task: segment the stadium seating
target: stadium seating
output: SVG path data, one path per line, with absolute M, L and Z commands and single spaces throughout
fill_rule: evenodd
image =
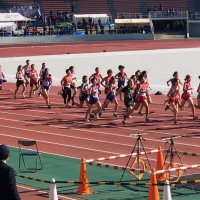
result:
M 50 13 L 50 11 L 55 11 L 53 12 L 62 11 L 68 11 L 66 12 L 71 13 L 71 4 L 70 0 L 55 0 L 57 1 L 53 0 L 41 0 L 42 9 L 43 9 L 45 15 L 49 15 Z
M 82 14 L 97 14 L 95 13 L 102 14 L 108 14 L 109 12 L 108 3 L 107 5 L 107 0 L 78 0 L 79 7 L 81 15 Z
M 139 13 L 141 12 L 140 1 L 141 0 L 113 0 L 114 4 L 114 8 L 116 12 L 117 13 Z
M 5 8 L 9 10 L 10 7 L 17 6 L 29 6 L 33 4 L 33 0 L 22 0 L 24 1 L 20 0 L 4 0 L 0 1 L 5 5 Z
M 172 8 L 175 8 L 177 10 L 188 10 L 187 1 L 188 0 L 180 0 L 182 1 L 174 0 L 158 0 L 160 1 L 156 0 L 148 0 L 148 6 L 147 4 L 148 8 L 151 8 L 149 9 L 154 10 L 154 6 L 157 5 L 159 5 L 161 3 L 163 7 L 164 11 L 165 10 Z

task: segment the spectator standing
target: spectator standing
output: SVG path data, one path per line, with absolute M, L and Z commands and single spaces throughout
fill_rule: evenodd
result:
M 14 169 L 9 166 L 6 164 L 6 160 L 8 160 L 9 159 L 10 151 L 8 146 L 2 144 L 1 146 L 0 144 L 0 198 L 3 200 L 20 200 L 20 197 L 17 190 L 16 183 L 15 174 Z

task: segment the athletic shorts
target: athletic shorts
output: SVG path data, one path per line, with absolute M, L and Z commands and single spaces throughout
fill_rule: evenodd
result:
M 0 85 L 2 85 L 3 81 L 4 80 L 0 79 Z
M 118 88 L 123 87 L 124 87 L 125 83 L 125 80 L 120 80 L 118 83 Z
M 179 103 L 179 98 L 175 97 L 173 98 L 169 98 L 168 103 L 173 103 L 171 104 L 178 105 Z
M 99 98 L 97 97 L 92 97 L 94 96 L 90 97 L 89 102 L 89 104 L 93 105 L 97 103 L 99 100 Z
M 182 97 L 183 100 L 188 101 L 191 96 L 191 94 L 187 93 L 183 93 L 181 97 Z
M 30 85 L 32 88 L 35 84 L 36 87 L 38 85 L 38 81 L 33 79 L 30 79 Z
M 79 100 L 81 101 L 85 101 L 88 97 L 89 95 L 86 93 L 81 93 L 79 96 Z
M 18 87 L 19 87 L 24 84 L 24 80 L 17 80 L 16 85 Z
M 76 87 L 75 83 L 73 83 L 70 85 L 71 89 L 75 89 Z
M 124 103 L 127 108 L 128 108 L 134 105 L 134 101 L 132 100 L 127 100 L 129 101 L 125 100 Z
M 26 70 L 24 75 L 28 78 L 30 78 L 30 73 L 27 73 Z
M 199 101 L 200 99 L 200 93 L 198 93 L 197 98 Z
M 140 96 L 140 94 L 137 98 L 137 102 L 140 103 L 144 103 L 144 102 L 147 98 L 147 96 Z
M 106 99 L 111 101 L 112 102 L 115 98 L 115 94 L 112 92 L 111 92 L 106 95 Z
M 49 91 L 50 86 L 42 86 L 42 89 L 48 91 Z

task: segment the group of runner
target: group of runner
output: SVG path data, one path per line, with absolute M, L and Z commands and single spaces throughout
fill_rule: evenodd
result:
M 88 121 L 93 118 L 98 119 L 103 115 L 110 103 L 114 103 L 115 107 L 114 108 L 113 117 L 118 119 L 118 109 L 119 105 L 117 96 L 119 95 L 120 99 L 124 101 L 125 108 L 126 108 L 124 113 L 122 123 L 126 124 L 127 119 L 132 117 L 132 113 L 137 110 L 138 114 L 142 116 L 142 109 L 145 108 L 145 122 L 149 122 L 149 106 L 152 102 L 150 93 L 150 89 L 147 72 L 138 70 L 129 78 L 125 71 L 125 67 L 123 65 L 119 65 L 118 72 L 115 76 L 110 68 L 107 72 L 107 77 L 102 76 L 98 67 L 96 68 L 94 73 L 89 77 L 85 75 L 82 78 L 82 83 L 80 87 L 79 99 L 79 103 L 75 102 L 75 98 L 77 94 L 78 88 L 76 84 L 75 66 L 71 66 L 66 70 L 66 74 L 62 79 L 60 83 L 62 87 L 60 93 L 62 96 L 64 103 L 69 108 L 74 105 L 81 107 L 86 103 L 88 107 L 84 120 Z M 47 68 L 45 63 L 42 63 L 42 67 L 39 73 L 36 71 L 34 64 L 30 64 L 30 60 L 27 60 L 25 66 L 19 65 L 16 74 L 16 88 L 14 94 L 14 98 L 17 98 L 17 93 L 20 87 L 22 87 L 22 97 L 25 98 L 25 91 L 30 84 L 29 98 L 38 90 L 38 94 L 43 96 L 48 107 L 51 108 L 49 97 L 49 91 L 52 84 L 52 78 L 48 68 Z M 197 119 L 198 117 L 195 112 L 195 108 L 200 108 L 200 84 L 197 90 L 198 94 L 197 99 L 197 104 L 195 105 L 192 98 L 191 75 L 186 75 L 184 84 L 180 81 L 178 72 L 174 72 L 173 77 L 166 84 L 171 87 L 167 95 L 168 99 L 165 100 L 165 110 L 170 109 L 174 115 L 174 124 L 177 124 L 177 118 L 179 107 L 182 111 L 187 101 L 192 111 L 193 119 Z M 0 89 L 2 89 L 2 83 L 6 79 L 0 66 Z M 103 104 L 100 103 L 101 89 L 101 85 L 104 89 L 105 97 Z M 183 92 L 181 96 L 181 86 L 183 86 Z M 96 106 L 96 110 L 92 110 L 93 106 Z M 69 103 L 72 102 L 72 105 Z

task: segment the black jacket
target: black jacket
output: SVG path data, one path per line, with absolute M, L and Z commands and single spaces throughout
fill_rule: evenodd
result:
M 0 161 L 0 200 L 20 200 L 20 197 L 17 190 L 16 183 L 15 174 L 13 168 L 12 168 L 2 161 Z

